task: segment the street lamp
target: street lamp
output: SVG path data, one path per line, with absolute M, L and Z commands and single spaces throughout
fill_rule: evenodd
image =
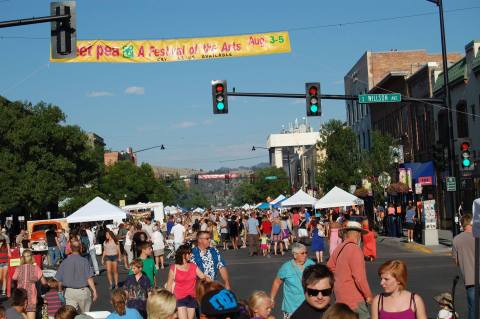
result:
M 256 151 L 257 148 L 262 149 L 267 149 L 268 151 L 269 148 L 258 146 L 252 146 L 251 152 L 252 151 Z
M 141 149 L 137 151 L 131 152 L 133 153 L 137 153 L 153 149 L 158 148 L 162 149 L 160 150 L 165 150 L 165 148 L 164 144 L 162 144 L 160 145 L 151 147 L 143 149 Z

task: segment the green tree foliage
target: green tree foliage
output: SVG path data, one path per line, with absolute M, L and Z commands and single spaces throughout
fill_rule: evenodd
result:
M 266 167 L 255 171 L 255 180 L 253 184 L 248 181 L 244 181 L 239 187 L 234 190 L 234 204 L 238 206 L 247 203 L 256 203 L 261 201 L 265 201 L 267 197 L 275 198 L 280 194 L 287 194 L 289 188 L 287 175 L 283 169 L 274 167 Z M 268 176 L 276 176 L 278 179 L 272 180 L 264 179 Z
M 65 116 L 59 108 L 50 104 L 40 103 L 34 106 L 28 103 L 16 102 L 12 103 L 2 100 L 0 104 L 0 211 L 8 211 L 12 213 L 31 213 L 49 210 L 55 213 L 59 199 L 71 189 L 88 183 L 97 177 L 100 171 L 100 165 L 95 152 L 87 143 L 87 137 L 78 126 L 65 125 Z
M 361 158 L 361 153 L 359 149 L 356 136 L 354 132 L 342 122 L 337 120 L 331 120 L 320 127 L 320 134 L 321 138 L 319 145 L 325 152 L 326 158 L 318 164 L 318 181 L 322 189 L 326 192 L 335 186 L 346 189 L 351 185 L 355 185 L 360 178 Z

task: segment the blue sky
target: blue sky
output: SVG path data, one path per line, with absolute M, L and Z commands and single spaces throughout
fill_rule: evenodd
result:
M 101 64 L 97 63 L 49 64 L 49 24 L 43 24 L 0 29 L 0 94 L 11 100 L 43 101 L 60 106 L 67 116 L 67 123 L 78 125 L 85 131 L 93 131 L 104 138 L 108 148 L 121 151 L 130 145 L 134 150 L 164 144 L 167 150 L 156 149 L 138 154 L 140 161 L 163 166 L 211 169 L 226 166 L 234 167 L 268 161 L 266 150 L 251 151 L 251 145 L 265 146 L 268 134 L 279 132 L 282 126 L 306 116 L 304 100 L 235 97 L 229 99 L 229 114 L 213 116 L 212 112 L 210 82 L 214 79 L 226 79 L 230 89 L 235 86 L 237 91 L 303 93 L 305 82 L 321 82 L 323 94 L 343 94 L 343 76 L 366 50 L 376 51 L 425 49 L 430 53 L 441 52 L 438 14 L 409 18 L 339 26 L 342 23 L 437 12 L 436 6 L 426 0 L 310 1 L 169 1 L 147 0 L 132 1 L 110 0 L 83 0 L 77 2 L 77 35 L 79 39 L 161 39 L 191 37 L 202 37 L 290 30 L 292 53 L 286 54 L 184 62 L 135 64 Z M 464 52 L 465 44 L 480 37 L 480 5 L 477 0 L 444 0 L 448 52 Z M 0 21 L 49 15 L 49 0 L 0 0 Z M 345 120 L 344 102 L 323 100 L 323 117 L 309 119 L 315 129 L 331 118 Z M 468 10 L 447 12 L 458 8 L 472 8 Z M 235 160 L 254 157 L 248 160 Z

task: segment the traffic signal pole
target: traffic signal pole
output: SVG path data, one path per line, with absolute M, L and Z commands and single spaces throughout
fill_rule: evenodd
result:
M 299 98 L 306 99 L 306 94 L 279 93 L 264 93 L 242 92 L 238 92 L 228 92 L 227 95 L 230 96 L 243 96 L 254 97 L 287 98 Z M 358 95 L 346 95 L 324 94 L 320 94 L 320 99 L 341 100 L 358 100 L 359 99 Z M 401 96 L 402 101 L 411 101 L 424 102 L 438 104 L 444 104 L 444 100 L 435 98 L 417 98 L 407 97 Z
M 61 15 L 38 17 L 37 18 L 33 17 L 28 19 L 24 19 L 12 20 L 0 22 L 0 28 L 12 27 L 19 26 L 34 24 L 44 23 L 57 21 L 68 20 L 71 18 L 71 14 L 63 14 L 65 15 Z

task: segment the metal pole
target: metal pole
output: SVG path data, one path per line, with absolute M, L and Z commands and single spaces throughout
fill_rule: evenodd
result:
M 291 176 L 290 159 L 290 153 L 288 149 L 287 155 L 288 167 L 289 183 L 290 193 L 292 193 L 292 185 Z
M 449 170 L 450 176 L 456 177 L 457 187 L 457 193 L 459 190 L 458 186 L 459 184 L 458 176 L 455 164 L 455 149 L 454 140 L 453 117 L 451 105 L 451 98 L 449 88 L 448 65 L 446 44 L 445 35 L 444 20 L 444 16 L 443 5 L 442 0 L 437 0 L 437 5 L 439 9 L 441 36 L 443 71 L 445 102 L 446 104 L 449 127 L 448 131 L 449 135 L 448 151 L 449 163 Z M 455 225 L 456 205 L 457 207 L 455 192 L 448 192 L 450 199 L 450 207 L 452 219 L 452 233 L 455 237 L 456 234 Z
M 479 279 L 480 255 L 480 238 L 476 237 L 475 240 L 475 255 L 474 276 L 475 283 L 474 294 L 474 304 L 475 302 L 474 309 L 474 318 L 479 318 L 480 311 L 479 306 L 479 296 L 480 292 Z
M 35 17 L 27 19 L 24 19 L 12 20 L 0 22 L 0 28 L 19 26 L 25 25 L 42 23 L 70 19 L 72 15 L 68 14 L 63 14 L 65 15 L 49 16 L 41 17 L 35 18 Z

